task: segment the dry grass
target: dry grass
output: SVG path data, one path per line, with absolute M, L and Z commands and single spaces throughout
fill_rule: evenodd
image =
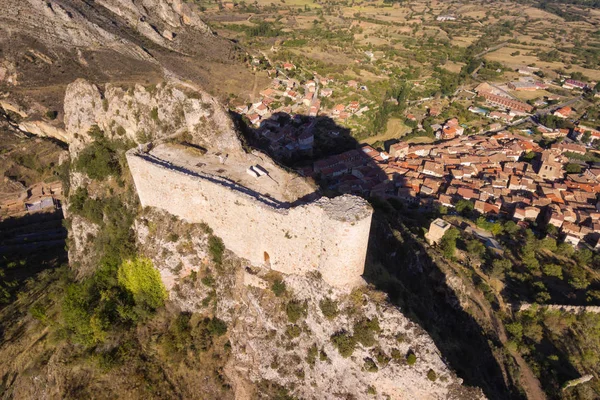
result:
M 535 91 L 510 91 L 510 94 L 516 97 L 521 100 L 525 101 L 540 98 L 544 96 L 551 96 L 552 94 L 544 90 L 537 90 Z
M 566 69 L 564 63 L 558 62 L 543 62 L 533 55 L 524 55 L 529 51 L 513 47 L 504 47 L 493 52 L 486 54 L 485 58 L 492 61 L 497 61 L 509 66 L 514 67 L 522 65 L 536 64 L 537 67 L 552 69 L 563 69 L 567 71 L 575 71 L 580 72 L 587 76 L 591 79 L 596 80 L 600 80 L 600 70 L 589 69 L 574 65 L 570 69 Z M 515 52 L 520 50 L 521 54 L 517 56 L 511 56 L 511 53 Z
M 464 63 L 460 63 L 456 62 L 448 61 L 442 67 L 447 70 L 454 73 L 459 73 L 464 65 L 466 65 Z

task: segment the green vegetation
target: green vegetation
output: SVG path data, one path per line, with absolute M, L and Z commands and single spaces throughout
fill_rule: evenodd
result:
M 271 291 L 272 290 L 276 297 L 281 297 L 286 291 L 286 287 L 285 282 L 279 279 L 277 279 L 272 283 L 271 287 Z
M 167 292 L 163 285 L 159 272 L 154 267 L 150 259 L 144 258 L 135 258 L 137 259 L 127 260 L 120 265 L 117 275 L 118 283 L 130 292 L 133 296 L 135 303 L 146 307 L 150 309 L 155 309 L 163 306 L 164 302 L 168 297 Z
M 356 341 L 348 332 L 344 331 L 340 331 L 331 336 L 331 340 L 334 345 L 338 350 L 340 354 L 343 357 L 347 358 L 351 356 L 356 346 Z
M 93 126 L 88 133 L 94 139 L 92 143 L 82 150 L 73 164 L 74 169 L 85 173 L 92 179 L 102 181 L 110 176 L 119 177 L 121 172 L 120 154 L 122 154 L 128 145 L 127 143 L 123 144 L 119 142 L 111 141 L 107 139 L 97 126 Z
M 456 241 L 459 235 L 459 231 L 454 227 L 447 230 L 442 238 L 440 243 L 440 247 L 443 253 L 446 258 L 452 259 L 456 250 Z
M 370 358 L 366 358 L 364 362 L 364 369 L 368 372 L 377 372 L 379 369 L 377 365 L 374 360 Z
M 334 319 L 338 314 L 339 313 L 337 301 L 331 300 L 332 299 L 326 297 L 322 300 L 319 303 L 320 308 L 326 318 L 330 320 Z
M 58 112 L 54 110 L 49 110 L 45 113 L 45 117 L 49 119 L 50 120 L 55 120 L 57 118 L 58 114 Z
M 366 347 L 370 347 L 374 346 L 377 342 L 375 338 L 376 333 L 380 332 L 379 322 L 377 318 L 370 319 L 364 318 L 355 323 L 353 329 L 353 338 L 359 343 Z
M 307 306 L 306 302 L 302 302 L 293 300 L 294 301 L 289 301 L 286 305 L 285 309 L 287 317 L 290 322 L 295 323 L 300 319 L 306 317 L 307 313 Z
M 406 357 L 406 362 L 407 364 L 412 366 L 412 365 L 416 364 L 417 358 L 415 354 L 413 352 L 409 352 Z
M 430 369 L 427 374 L 427 378 L 431 381 L 436 381 L 437 379 L 437 375 L 434 370 Z
M 225 248 L 223 241 L 218 237 L 211 234 L 208 240 L 209 249 L 209 253 L 214 263 L 218 265 L 221 265 L 223 261 L 223 257 Z

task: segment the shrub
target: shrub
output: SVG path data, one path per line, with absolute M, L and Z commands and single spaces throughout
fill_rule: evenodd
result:
M 103 223 L 104 215 L 104 205 L 102 200 L 90 198 L 86 187 L 78 187 L 76 191 L 69 197 L 69 211 L 81 216 L 94 223 L 100 225 Z
M 179 235 L 175 233 L 171 232 L 167 237 L 167 240 L 170 242 L 175 242 L 179 239 Z
M 453 258 L 456 248 L 456 240 L 459 235 L 459 231 L 455 228 L 449 228 L 445 233 L 441 240 L 440 245 L 443 253 L 446 258 Z
M 48 110 L 45 114 L 46 117 L 51 120 L 55 120 L 57 118 L 58 114 L 58 112 L 53 110 Z
M 316 344 L 313 344 L 312 346 L 308 348 L 307 353 L 306 361 L 310 366 L 314 366 L 316 362 L 316 360 L 318 353 L 318 348 Z
M 225 247 L 223 241 L 218 236 L 210 235 L 208 242 L 209 248 L 209 252 L 213 261 L 218 265 L 222 263 Z
M 319 353 L 319 357 L 320 361 L 327 361 L 328 359 L 328 357 L 326 353 L 322 348 Z
M 76 170 L 86 173 L 92 179 L 103 180 L 110 176 L 120 176 L 121 169 L 116 151 L 115 144 L 110 142 L 102 136 L 102 132 L 96 127 L 90 128 L 90 135 L 96 139 L 80 152 L 78 158 L 74 161 L 74 166 Z
M 280 297 L 285 293 L 286 289 L 285 281 L 284 283 L 281 279 L 276 279 L 271 286 L 271 290 L 272 290 L 276 297 Z
M 212 275 L 208 274 L 206 276 L 201 279 L 201 281 L 205 286 L 212 287 L 214 286 L 216 282 Z
M 158 109 L 157 107 L 153 107 L 150 113 L 150 117 L 151 117 L 153 121 L 158 122 L 159 122 Z
M 332 300 L 328 298 L 325 298 L 319 302 L 319 305 L 322 312 L 325 317 L 330 320 L 334 319 L 338 314 L 339 313 L 337 301 Z
M 377 372 L 378 370 L 378 368 L 375 362 L 370 358 L 366 358 L 364 361 L 364 369 L 369 372 Z
M 298 301 L 289 301 L 286 306 L 286 312 L 289 322 L 295 323 L 301 318 L 305 317 L 307 312 L 307 307 L 306 303 L 302 303 Z
M 437 379 L 437 375 L 434 370 L 430 369 L 427 374 L 427 378 L 431 381 L 436 381 Z
M 151 309 L 155 309 L 161 307 L 168 296 L 159 273 L 154 267 L 150 259 L 140 257 L 123 262 L 120 266 L 117 274 L 118 282 L 132 294 L 136 304 L 145 306 Z
M 556 264 L 546 264 L 542 266 L 542 270 L 546 275 L 556 277 L 560 279 L 563 279 L 562 268 L 560 265 Z
M 340 331 L 331 336 L 331 340 L 334 345 L 337 349 L 342 357 L 346 358 L 352 355 L 354 350 L 356 346 L 356 342 L 354 338 L 348 333 L 344 331 Z
M 412 366 L 413 365 L 416 363 L 417 359 L 416 355 L 411 351 L 407 354 L 406 359 L 407 364 Z
M 46 312 L 45 308 L 38 303 L 30 307 L 29 312 L 32 317 L 42 322 L 45 322 L 47 318 Z
M 227 331 L 227 324 L 222 320 L 216 317 L 213 318 L 208 320 L 206 326 L 208 331 L 212 336 L 216 336 L 218 337 L 224 335 Z
M 288 325 L 286 328 L 286 336 L 291 339 L 295 338 L 300 336 L 301 332 L 301 328 L 299 326 L 295 325 Z
M 381 348 L 376 348 L 373 353 L 378 363 L 383 366 L 387 365 L 391 359 Z
M 365 318 L 355 323 L 354 328 L 354 339 L 361 344 L 366 347 L 371 347 L 377 344 L 373 333 L 378 333 L 380 329 L 377 318 L 373 318 L 372 320 Z

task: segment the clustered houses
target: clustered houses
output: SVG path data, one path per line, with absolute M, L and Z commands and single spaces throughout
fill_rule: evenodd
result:
M 353 150 L 315 162 L 312 171 L 303 171 L 325 182 L 329 188 L 345 193 L 394 199 L 417 206 L 421 209 L 430 209 L 441 205 L 452 208 L 461 200 L 471 201 L 480 214 L 511 217 L 523 226 L 535 220 L 543 224 L 551 224 L 557 227 L 568 242 L 575 245 L 585 239 L 598 246 L 600 235 L 600 203 L 597 198 L 600 191 L 600 169 L 589 169 L 580 174 L 565 174 L 563 167 L 569 159 L 563 153 L 584 150 L 575 145 L 559 144 L 546 151 L 533 142 L 505 131 L 490 137 L 482 136 L 463 137 L 432 145 L 412 145 L 402 142 L 390 146 L 389 152 L 380 152 L 365 144 L 358 150 Z M 532 164 L 518 161 L 521 155 L 534 151 L 538 155 Z
M 52 210 L 60 205 L 60 201 L 62 201 L 62 185 L 59 181 L 50 183 L 38 183 L 26 189 L 20 190 L 9 196 L 3 196 L 0 200 L 0 217 L 20 216 L 29 213 Z
M 328 116 L 334 119 L 345 120 L 354 115 L 360 116 L 369 109 L 367 105 L 361 105 L 359 101 L 350 101 L 345 104 L 337 104 L 329 110 L 322 110 L 321 105 L 321 99 L 331 97 L 334 92 L 332 88 L 326 86 L 335 81 L 331 78 L 315 75 L 313 80 L 309 80 L 301 84 L 298 80 L 286 77 L 277 70 L 269 71 L 276 76 L 268 88 L 260 92 L 261 99 L 250 105 L 240 104 L 235 107 L 235 111 L 246 116 L 250 123 L 256 127 L 259 137 L 266 139 L 275 155 L 282 156 L 288 156 L 297 151 L 311 152 L 314 140 L 313 130 L 310 122 L 306 123 L 299 115 L 308 115 L 309 117 Z M 285 70 L 292 70 L 296 68 L 292 63 L 284 63 L 281 67 Z M 358 81 L 349 81 L 346 86 L 358 88 Z M 296 115 L 292 120 L 283 116 Z

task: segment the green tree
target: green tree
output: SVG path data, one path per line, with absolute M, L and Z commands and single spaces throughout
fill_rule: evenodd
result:
M 167 292 L 162 282 L 159 272 L 154 268 L 151 259 L 140 257 L 124 261 L 119 267 L 117 275 L 118 282 L 132 294 L 135 302 L 138 305 L 147 307 L 151 309 L 156 309 L 164 305 L 164 301 L 168 298 Z
M 542 266 L 542 270 L 546 275 L 554 277 L 561 279 L 563 278 L 562 268 L 560 265 L 556 264 L 545 264 Z
M 460 199 L 455 206 L 456 211 L 461 214 L 465 215 L 473 211 L 474 207 L 473 203 L 470 200 Z
M 440 242 L 440 246 L 445 257 L 449 258 L 453 258 L 456 248 L 456 241 L 459 235 L 459 231 L 453 227 L 446 231 Z
M 579 164 L 569 163 L 565 165 L 565 171 L 570 174 L 577 174 L 581 173 L 582 169 L 580 165 Z
M 500 279 L 504 277 L 505 273 L 511 270 L 512 268 L 512 264 L 510 260 L 508 259 L 495 259 L 492 261 L 491 276 Z
M 484 245 L 478 240 L 477 239 L 473 239 L 468 241 L 467 242 L 466 247 L 467 251 L 469 254 L 478 258 L 482 258 L 485 254 L 486 253 L 486 249 Z

